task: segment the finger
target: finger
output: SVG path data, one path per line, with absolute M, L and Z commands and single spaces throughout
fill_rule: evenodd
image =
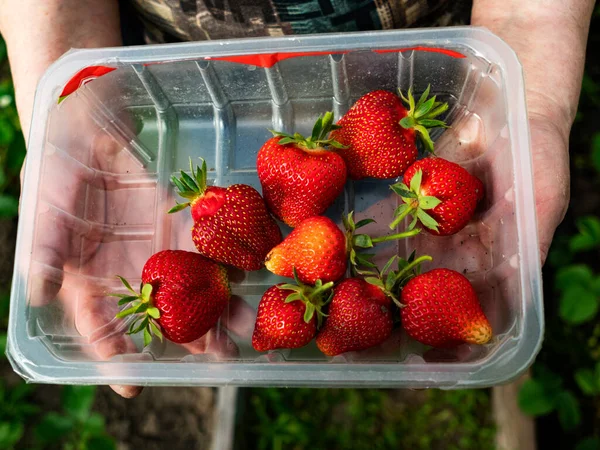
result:
M 224 330 L 217 325 L 214 327 L 206 334 L 200 338 L 190 343 L 183 344 L 181 345 L 192 354 L 209 354 L 214 356 L 219 359 L 229 359 L 237 357 L 239 354 L 239 349 L 235 343 Z
M 84 350 L 93 358 L 98 360 L 107 361 L 117 355 L 137 353 L 137 349 L 130 337 L 126 335 L 123 322 L 114 316 L 118 311 L 117 302 L 102 295 L 91 295 L 84 291 L 79 293 L 76 302 L 70 301 L 64 301 L 68 314 L 75 317 L 75 326 L 81 335 L 88 338 L 89 344 Z M 132 398 L 138 395 L 142 391 L 142 387 L 134 386 L 111 385 L 112 389 L 118 394 L 126 398 Z M 114 371 L 119 367 L 113 366 Z M 118 375 L 112 372 L 111 376 Z
M 233 295 L 221 318 L 222 325 L 239 337 L 245 339 L 250 339 L 253 333 L 256 316 L 256 311 L 246 302 L 241 297 Z

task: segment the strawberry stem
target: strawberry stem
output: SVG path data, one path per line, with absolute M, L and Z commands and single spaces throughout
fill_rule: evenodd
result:
M 410 263 L 400 271 L 399 271 L 397 276 L 400 277 L 405 274 L 412 270 L 413 268 L 426 261 L 432 261 L 433 259 L 431 256 L 427 255 L 423 255 L 416 259 Z
M 285 145 L 294 143 L 306 151 L 321 149 L 327 146 L 331 146 L 337 148 L 347 148 L 334 139 L 327 138 L 332 131 L 342 128 L 334 123 L 334 117 L 333 112 L 329 111 L 323 115 L 319 116 L 314 126 L 310 137 L 306 138 L 299 133 L 290 134 L 278 131 L 270 130 L 273 135 L 281 137 L 278 144 Z
M 130 306 L 116 314 L 115 318 L 124 318 L 131 315 L 136 316 L 129 328 L 127 334 L 131 335 L 143 331 L 144 341 L 144 347 L 148 346 L 151 342 L 153 334 L 158 337 L 162 342 L 163 335 L 157 322 L 161 315 L 159 309 L 154 306 L 152 299 L 153 286 L 147 283 L 142 285 L 141 293 L 137 293 L 123 277 L 117 276 L 130 293 L 128 294 L 110 294 L 108 295 L 120 298 L 119 302 L 119 306 L 127 304 Z
M 429 98 L 430 88 L 429 84 L 427 88 L 416 103 L 412 93 L 412 87 L 408 89 L 407 97 L 404 96 L 401 90 L 399 90 L 400 96 L 404 102 L 408 104 L 409 109 L 406 116 L 401 119 L 399 123 L 404 129 L 414 129 L 424 145 L 426 150 L 432 153 L 434 152 L 434 145 L 429 134 L 429 129 L 438 127 L 447 128 L 446 123 L 435 118 L 446 111 L 448 108 L 448 103 L 436 102 L 436 96 Z
M 411 230 L 391 235 L 374 238 L 371 238 L 371 242 L 374 244 L 388 241 L 402 239 L 414 236 L 420 233 L 421 229 L 413 229 Z

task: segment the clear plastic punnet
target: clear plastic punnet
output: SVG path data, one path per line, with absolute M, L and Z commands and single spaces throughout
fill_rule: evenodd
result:
M 541 346 L 544 322 L 530 144 L 521 64 L 509 46 L 484 28 L 457 27 L 250 39 L 71 51 L 58 60 L 40 80 L 35 100 L 21 202 L 7 352 L 15 371 L 30 382 L 81 384 L 297 386 L 329 387 L 362 386 L 413 388 L 472 388 L 502 384 L 519 376 L 532 363 Z M 429 86 L 438 99 L 450 103 L 443 118 L 451 127 L 432 132 L 437 154 L 458 163 L 483 180 L 486 196 L 472 221 L 458 234 L 443 238 L 424 233 L 409 239 L 380 246 L 376 261 L 381 265 L 394 254 L 406 257 L 414 250 L 434 257 L 422 270 L 445 267 L 462 272 L 474 286 L 495 334 L 491 342 L 480 346 L 463 345 L 449 350 L 433 350 L 412 340 L 399 328 L 384 345 L 364 351 L 326 358 L 313 342 L 304 348 L 261 353 L 253 350 L 250 339 L 255 319 L 250 313 L 244 330 L 227 330 L 242 301 L 255 313 L 260 297 L 270 286 L 284 280 L 263 269 L 241 275 L 230 282 L 234 298 L 210 336 L 216 342 L 228 335 L 226 350 L 208 341 L 202 351 L 156 339 L 146 348 L 138 335 L 122 344 L 129 323 L 115 317 L 118 302 L 107 293 L 122 290 L 117 273 L 139 286 L 143 264 L 154 253 L 168 248 L 194 251 L 189 210 L 167 215 L 178 198 L 169 178 L 201 157 L 207 161 L 209 183 L 223 186 L 245 182 L 262 191 L 255 170 L 257 153 L 272 129 L 308 133 L 319 114 L 331 110 L 339 119 L 361 95 L 376 89 L 420 93 Z M 392 214 L 401 201 L 388 187 L 394 180 L 348 181 L 345 192 L 325 214 L 340 224 L 344 212 L 354 211 L 356 219 L 375 218 L 364 230 L 371 235 L 388 234 Z

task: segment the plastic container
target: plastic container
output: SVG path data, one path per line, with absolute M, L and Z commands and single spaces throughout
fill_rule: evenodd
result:
M 543 338 L 543 312 L 529 136 L 521 67 L 514 52 L 500 39 L 484 29 L 461 27 L 419 30 L 352 33 L 73 51 L 54 64 L 40 82 L 36 97 L 25 176 L 12 289 L 8 353 L 15 370 L 28 381 L 79 384 L 349 386 L 469 388 L 501 384 L 518 376 L 532 363 Z M 139 339 L 120 346 L 125 353 L 113 357 L 109 342 L 122 342 L 128 324 L 113 318 L 118 306 L 106 293 L 120 289 L 117 273 L 138 284 L 144 261 L 153 253 L 170 247 L 195 251 L 190 236 L 191 222 L 189 211 L 167 216 L 166 212 L 176 200 L 169 176 L 188 167 L 188 158 L 205 157 L 211 170 L 209 177 L 215 184 L 248 183 L 261 190 L 255 171 L 255 155 L 272 128 L 307 133 L 318 114 L 332 109 L 338 118 L 362 95 L 374 89 L 423 91 L 429 83 L 434 94 L 451 104 L 446 119 L 452 128 L 433 133 L 438 155 L 458 162 L 484 180 L 487 197 L 474 220 L 460 233 L 447 239 L 424 234 L 407 241 L 382 247 L 378 262 L 395 253 L 405 256 L 414 248 L 435 258 L 424 270 L 444 266 L 463 272 L 474 283 L 496 337 L 486 346 L 462 346 L 450 351 L 429 351 L 399 331 L 383 347 L 327 359 L 313 343 L 302 349 L 261 354 L 252 349 L 249 338 L 255 317 L 246 317 L 245 335 L 229 334 L 239 352 L 214 352 L 226 330 L 220 323 L 205 354 L 156 340 L 143 353 Z M 367 180 L 348 184 L 346 194 L 326 213 L 340 224 L 342 211 L 355 210 L 357 218 L 371 217 L 379 222 L 365 231 L 375 235 L 389 232 L 387 226 L 399 201 L 388 187 L 393 180 Z M 263 292 L 281 279 L 262 269 L 232 283 L 233 293 L 255 308 Z M 81 69 L 91 66 L 117 68 L 88 83 L 68 83 Z M 233 306 L 225 312 L 223 320 L 239 314 Z M 60 96 L 78 84 L 82 85 L 59 103 Z

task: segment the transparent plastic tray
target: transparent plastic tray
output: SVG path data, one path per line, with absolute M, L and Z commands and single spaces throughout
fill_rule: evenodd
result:
M 500 384 L 519 376 L 533 361 L 543 337 L 543 309 L 529 138 L 521 67 L 514 52 L 501 40 L 483 28 L 460 27 L 431 29 L 334 34 L 71 51 L 53 65 L 38 84 L 24 180 L 11 301 L 8 354 L 15 370 L 29 381 L 73 384 L 347 386 L 470 388 Z M 142 265 L 153 253 L 167 248 L 193 250 L 190 211 L 166 215 L 176 199 L 169 177 L 200 156 L 208 160 L 210 182 L 221 186 L 243 182 L 260 189 L 254 166 L 258 149 L 270 135 L 268 128 L 308 133 L 318 114 L 332 109 L 338 119 L 361 95 L 375 89 L 423 91 L 430 83 L 433 94 L 451 105 L 445 118 L 452 128 L 433 132 L 438 155 L 457 162 L 481 178 L 486 188 L 485 200 L 471 223 L 457 235 L 442 238 L 425 234 L 380 248 L 379 263 L 396 253 L 404 257 L 414 249 L 435 259 L 423 268 L 446 267 L 462 272 L 473 282 L 496 336 L 486 346 L 462 346 L 446 351 L 428 350 L 399 331 L 378 348 L 327 358 L 312 343 L 303 349 L 257 353 L 249 344 L 255 313 L 245 313 L 245 328 L 234 333 L 224 327 L 239 311 L 240 301 L 255 309 L 265 289 L 282 280 L 264 269 L 236 277 L 231 286 L 236 299 L 228 308 L 203 351 L 156 340 L 145 351 L 138 337 L 123 345 L 127 323 L 114 318 L 117 301 L 105 294 L 120 289 L 117 273 L 139 285 Z M 364 232 L 384 234 L 399 200 L 388 187 L 393 180 L 348 181 L 346 192 L 326 213 L 340 224 L 343 211 L 355 210 L 356 217 L 376 219 Z M 82 85 L 59 104 L 58 100 L 69 80 L 83 68 L 103 65 L 117 69 Z M 123 354 L 113 354 L 115 341 Z

